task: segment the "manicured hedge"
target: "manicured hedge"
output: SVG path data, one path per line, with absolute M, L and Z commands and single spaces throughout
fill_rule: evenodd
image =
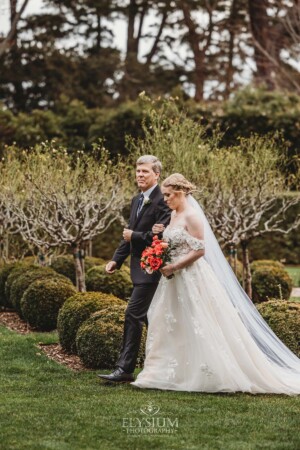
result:
M 132 290 L 132 282 L 130 276 L 129 269 L 125 266 L 120 269 L 121 270 L 116 270 L 114 274 L 108 274 L 105 270 L 105 264 L 98 266 L 96 266 L 88 270 L 86 277 L 86 285 L 88 291 L 98 291 L 102 292 L 109 293 L 125 300 L 129 298 L 131 294 Z
M 260 313 L 277 336 L 284 342 L 287 347 L 299 357 L 300 357 L 300 303 L 296 303 L 279 300 L 272 300 L 259 304 L 257 307 Z
M 281 266 L 279 262 L 260 262 L 258 261 L 252 264 L 253 272 L 252 278 L 253 298 L 254 302 L 264 302 L 271 298 L 276 298 L 289 299 L 292 289 L 292 280 L 288 273 Z
M 10 290 L 10 301 L 16 311 L 22 316 L 21 305 L 21 300 L 26 290 L 30 285 L 33 282 L 40 279 L 59 277 L 55 271 L 48 267 L 34 266 L 35 267 L 29 266 L 21 271 L 14 270 L 9 277 L 7 281 L 11 281 Z M 67 280 L 66 276 L 61 278 Z
M 72 255 L 66 255 L 55 258 L 52 262 L 51 266 L 56 272 L 65 276 L 71 280 L 74 285 L 76 285 L 76 276 L 74 263 L 74 259 Z M 90 268 L 100 264 L 104 264 L 104 260 L 102 258 L 86 257 L 85 260 L 85 271 L 87 272 Z
M 30 284 L 30 285 L 23 295 L 21 302 L 21 309 L 24 319 L 33 327 L 42 331 L 50 331 L 56 328 L 59 310 L 67 299 L 75 294 L 76 290 L 70 280 L 62 280 L 59 276 L 59 278 L 50 277 L 52 278 L 38 280 Z
M 78 354 L 86 367 L 92 368 L 113 369 L 119 355 L 122 343 L 123 335 L 124 314 L 126 305 L 117 305 L 115 304 L 100 310 L 95 313 L 81 325 L 77 333 L 76 344 Z
M 124 306 L 124 302 L 112 295 L 99 292 L 87 292 L 83 293 L 78 293 L 68 299 L 59 311 L 57 326 L 58 330 L 60 343 L 64 350 L 71 353 L 77 353 L 76 344 L 76 335 L 79 328 L 83 322 L 89 318 L 92 314 L 106 306 L 115 305 Z

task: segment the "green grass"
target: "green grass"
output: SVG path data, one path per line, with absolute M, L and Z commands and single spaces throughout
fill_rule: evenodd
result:
M 169 392 L 150 390 L 140 390 L 129 385 L 106 385 L 96 378 L 96 372 L 84 372 L 76 373 L 48 359 L 36 346 L 39 341 L 49 343 L 57 340 L 57 335 L 52 333 L 19 335 L 0 326 L 0 359 L 1 363 L 0 376 L 0 448 L 4 450 L 74 450 L 147 449 L 255 450 L 260 449 L 293 450 L 300 448 L 299 419 L 300 397 L 292 397 L 273 395 L 262 395 L 254 396 L 242 394 L 227 395 Z M 172 419 L 178 418 L 178 433 L 173 435 L 127 436 L 122 429 L 123 418 L 143 417 L 140 408 L 144 407 L 150 400 L 161 409 L 158 415 Z
M 300 266 L 286 266 L 285 268 L 291 277 L 293 281 L 293 286 L 296 287 L 300 287 Z

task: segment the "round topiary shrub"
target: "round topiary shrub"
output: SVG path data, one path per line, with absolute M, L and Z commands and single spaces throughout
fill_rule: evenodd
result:
M 289 299 L 292 289 L 292 280 L 288 273 L 283 269 L 275 267 L 261 266 L 263 267 L 257 267 L 252 276 L 253 300 L 255 302 L 261 302 L 266 301 L 271 298 Z
M 27 257 L 29 258 L 25 258 L 21 261 L 5 264 L 1 267 L 0 272 L 0 306 L 2 306 L 8 308 L 13 308 L 13 306 L 10 301 L 9 296 L 6 295 L 6 286 L 8 278 L 12 272 L 14 270 L 18 268 L 19 269 L 25 268 L 29 266 L 29 265 L 33 265 L 33 257 Z M 9 295 L 9 287 L 7 291 Z
M 51 266 L 56 272 L 65 276 L 71 280 L 74 285 L 76 285 L 76 275 L 74 263 L 74 259 L 72 255 L 65 255 L 54 259 L 51 264 Z M 91 267 L 104 263 L 104 260 L 100 258 L 86 257 L 85 260 L 85 269 L 86 273 Z
M 257 305 L 257 309 L 274 332 L 284 343 L 287 347 L 299 357 L 300 357 L 300 304 L 296 303 L 279 300 L 272 300 L 267 302 Z
M 115 365 L 120 353 L 123 339 L 123 326 L 124 322 L 126 305 L 122 304 L 109 304 L 104 308 L 95 313 L 81 325 L 77 332 L 76 339 L 77 353 L 80 357 L 86 367 L 98 369 L 112 369 Z M 137 360 L 137 365 L 143 366 L 145 354 L 146 330 L 144 326 L 140 349 Z
M 132 290 L 132 282 L 130 276 L 129 269 L 126 267 L 122 267 L 121 270 L 117 270 L 113 275 L 109 274 L 105 271 L 105 264 L 101 264 L 103 265 L 93 267 L 87 271 L 86 280 L 87 291 L 98 291 L 112 294 L 119 298 L 126 300 L 130 297 Z
M 47 278 L 51 278 L 60 279 L 63 281 L 69 282 L 69 279 L 63 276 L 58 274 L 52 269 L 48 267 L 35 266 L 33 269 L 31 266 L 27 268 L 15 278 L 10 288 L 10 299 L 11 303 L 18 313 L 22 316 L 21 305 L 21 300 L 25 291 L 34 281 Z M 15 271 L 11 274 L 12 276 Z
M 21 302 L 21 309 L 24 319 L 33 327 L 42 331 L 50 331 L 56 328 L 59 310 L 65 301 L 77 292 L 70 280 L 65 281 L 60 278 L 51 277 L 49 278 L 38 280 L 30 284 L 30 285 L 23 295 Z
M 284 270 L 284 266 L 281 262 L 273 260 L 256 260 L 251 263 L 251 268 L 252 272 L 255 272 L 255 270 L 265 267 L 271 267 L 275 268 L 282 269 Z
M 86 367 L 93 368 L 112 369 L 118 359 L 123 339 L 123 327 L 125 315 L 124 314 L 126 305 L 118 305 L 114 304 L 100 310 L 95 313 L 81 325 L 77 332 L 76 341 L 77 352 Z
M 87 292 L 83 293 L 78 293 L 68 299 L 63 305 L 59 312 L 57 324 L 60 344 L 65 351 L 76 354 L 77 351 L 76 346 L 76 335 L 78 330 L 82 323 L 90 317 L 92 313 L 112 304 L 123 306 L 124 302 L 116 297 L 108 294 L 97 292 Z
M 6 296 L 5 291 L 5 285 L 8 277 L 11 272 L 16 266 L 17 263 L 13 263 L 9 264 L 5 264 L 0 270 L 0 306 L 8 308 L 12 308 L 12 306 Z

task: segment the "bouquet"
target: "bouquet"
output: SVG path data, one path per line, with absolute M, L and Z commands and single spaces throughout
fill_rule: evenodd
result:
M 140 265 L 142 269 L 145 273 L 150 274 L 157 271 L 167 263 L 171 261 L 171 255 L 170 253 L 173 248 L 171 242 L 167 242 L 159 239 L 157 235 L 155 235 L 152 242 L 151 246 L 145 248 L 141 256 Z M 166 278 L 173 278 L 174 276 L 173 274 Z

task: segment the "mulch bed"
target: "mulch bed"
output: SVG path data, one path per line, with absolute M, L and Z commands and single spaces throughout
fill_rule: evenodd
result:
M 67 353 L 61 348 L 60 344 L 38 344 L 38 347 L 51 359 L 55 361 L 60 364 L 64 365 L 73 370 L 78 371 L 86 371 L 90 369 L 85 368 L 81 361 L 79 357 L 75 355 L 71 355 Z M 26 334 L 31 333 L 37 331 L 31 327 L 30 327 L 28 323 L 22 320 L 16 312 L 6 311 L 0 311 L 0 324 L 3 325 L 9 329 L 16 332 L 20 334 Z
M 79 357 L 75 355 L 71 355 L 67 353 L 61 348 L 60 344 L 38 344 L 38 347 L 51 359 L 75 371 L 89 371 L 82 363 Z

